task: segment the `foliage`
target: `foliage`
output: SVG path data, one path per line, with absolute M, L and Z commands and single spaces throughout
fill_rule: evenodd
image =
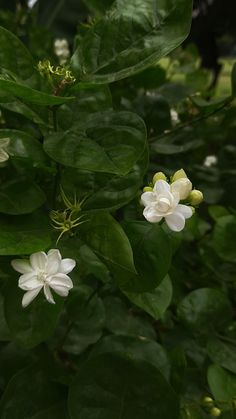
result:
M 236 213 L 235 208 L 236 169 L 235 124 L 236 66 L 232 71 L 232 92 L 226 97 L 219 97 L 205 88 L 212 76 L 200 68 L 198 53 L 191 47 L 179 48 L 190 31 L 192 5 L 190 0 L 85 0 L 78 8 L 71 0 L 71 8 L 57 10 L 54 2 L 39 1 L 32 10 L 20 1 L 16 10 L 0 9 L 0 158 L 0 336 L 0 419 L 146 419 L 202 419 L 220 415 L 226 419 L 236 416 L 235 297 L 236 254 L 235 247 Z M 151 189 L 154 172 L 164 172 L 169 178 L 182 167 L 192 182 L 204 195 L 204 203 L 186 223 L 185 229 L 180 232 L 171 231 L 165 223 L 151 224 L 143 217 L 140 199 L 144 185 Z M 11 266 L 12 259 L 25 259 L 37 252 L 46 252 L 57 247 L 64 259 L 73 258 L 77 266 L 70 275 L 74 285 L 67 298 L 56 296 L 54 305 L 48 303 L 41 292 L 28 307 L 22 308 L 23 291 L 18 287 L 19 276 Z M 76 9 L 78 26 L 70 46 L 71 57 L 66 56 L 64 62 L 53 52 L 53 44 L 60 22 L 74 21 Z M 73 38 L 68 29 L 68 40 Z

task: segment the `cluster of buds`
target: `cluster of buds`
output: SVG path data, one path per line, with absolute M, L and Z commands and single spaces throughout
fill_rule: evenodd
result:
M 221 414 L 221 409 L 218 408 L 220 407 L 217 407 L 214 401 L 211 397 L 207 396 L 205 397 L 204 397 L 202 401 L 202 405 L 207 412 L 208 413 L 213 417 L 216 418 L 220 416 Z
M 164 218 L 167 224 L 170 229 L 177 232 L 182 230 L 185 225 L 185 220 L 191 217 L 195 211 L 195 207 L 201 203 L 203 199 L 203 195 L 201 191 L 192 188 L 192 183 L 188 178 L 184 170 L 180 169 L 172 176 L 169 183 L 166 175 L 162 172 L 158 172 L 154 175 L 151 183 L 143 189 L 143 193 L 141 197 L 141 202 L 145 207 L 143 213 L 144 217 L 150 222 L 154 223 L 159 222 Z M 183 204 L 178 202 L 183 201 Z
M 60 91 L 68 84 L 73 84 L 76 80 L 71 71 L 67 67 L 63 65 L 57 66 L 56 67 L 52 65 L 51 64 L 49 60 L 42 60 L 44 61 L 39 61 L 37 68 L 41 75 L 47 78 L 47 80 L 52 87 L 55 95 L 59 94 Z
M 51 219 L 53 224 L 52 223 L 53 228 L 60 231 L 58 238 L 56 243 L 58 243 L 61 238 L 65 233 L 70 232 L 77 227 L 87 221 L 81 221 L 84 216 L 79 214 L 81 210 L 81 206 L 86 198 L 80 202 L 76 199 L 76 196 L 74 196 L 74 202 L 70 201 L 61 187 L 61 197 L 63 202 L 65 206 L 65 209 L 61 211 L 57 210 L 52 210 L 50 214 Z

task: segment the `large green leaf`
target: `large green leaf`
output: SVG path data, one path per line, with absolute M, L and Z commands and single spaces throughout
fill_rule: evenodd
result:
M 105 172 L 120 175 L 126 175 L 133 167 L 136 162 L 144 151 L 146 144 L 146 130 L 143 121 L 135 114 L 128 112 L 107 112 L 89 115 L 78 123 L 71 131 L 59 132 L 49 135 L 46 139 L 44 146 L 45 150 L 51 158 L 64 165 L 80 169 L 89 170 L 97 172 Z
M 35 366 L 30 366 L 14 375 L 14 376 L 9 383 L 3 396 L 0 405 L 0 419 L 35 419 L 37 418 L 36 414 L 49 408 L 60 402 L 63 396 L 62 387 L 51 380 L 44 370 L 41 370 Z
M 41 213 L 34 213 L 36 214 L 21 216 L 0 216 L 0 255 L 22 255 L 44 250 L 48 248 L 51 243 L 49 219 L 45 218 Z
M 158 286 L 155 290 L 147 292 L 141 293 L 125 293 L 128 298 L 136 305 L 144 310 L 152 316 L 156 320 L 160 319 L 164 314 L 171 302 L 172 296 L 172 284 L 169 276 L 166 276 Z
M 219 256 L 224 260 L 231 262 L 236 262 L 236 250 L 235 246 L 236 222 L 236 216 L 232 215 L 226 215 L 219 218 L 216 223 L 213 234 L 213 247 Z
M 210 387 L 212 393 L 215 399 L 219 401 L 227 402 L 231 402 L 235 396 L 236 392 L 236 376 L 230 373 L 217 365 L 210 365 L 207 373 L 208 383 Z
M 198 333 L 211 331 L 215 328 L 220 329 L 226 325 L 231 320 L 231 306 L 229 301 L 225 294 L 221 290 L 209 288 L 200 288 L 193 291 L 186 296 L 180 303 L 178 307 L 178 316 L 183 323 L 194 332 L 198 332 Z
M 56 304 L 54 305 L 48 303 L 44 296 L 42 291 L 32 303 L 27 308 L 23 308 L 21 302 L 24 293 L 18 287 L 17 282 L 14 278 L 8 281 L 4 303 L 5 314 L 7 323 L 11 333 L 12 339 L 22 346 L 27 348 L 31 348 L 46 340 L 52 333 L 56 325 L 63 303 L 63 299 L 60 297 L 56 298 Z
M 79 354 L 85 350 L 89 345 L 93 344 L 99 340 L 102 334 L 103 328 L 105 325 L 105 312 L 102 300 L 95 295 L 91 298 L 93 291 L 90 287 L 83 285 L 85 286 L 80 286 L 71 292 L 70 298 L 67 305 L 67 311 L 72 325 L 63 343 L 63 349 L 67 352 L 75 354 Z
M 35 75 L 35 64 L 33 59 L 29 52 L 26 48 L 17 37 L 6 29 L 0 26 L 0 43 L 1 47 L 0 52 L 0 66 L 9 71 L 16 73 L 20 77 L 25 80 Z
M 72 66 L 74 71 L 80 79 L 97 83 L 103 83 L 110 82 L 127 77 L 140 71 L 151 65 L 181 44 L 188 34 L 190 28 L 192 7 L 192 1 L 188 0 L 134 0 L 130 1 L 122 0 L 116 0 L 114 5 L 101 20 L 97 21 L 86 33 L 79 43 L 78 48 L 72 58 Z
M 67 102 L 73 99 L 73 97 L 63 97 L 51 95 L 37 90 L 33 89 L 27 85 L 22 83 L 16 83 L 15 81 L 2 79 L 0 76 L 0 89 L 4 92 L 9 94 L 25 100 L 27 102 L 47 106 L 59 105 Z
M 89 360 L 80 371 L 71 388 L 69 394 L 69 412 L 71 419 L 129 419 L 133 418 L 140 419 L 159 419 L 168 418 L 175 419 L 179 418 L 179 406 L 178 399 L 173 390 L 158 370 L 152 365 L 144 361 L 130 360 L 115 355 L 107 354 L 103 354 L 94 359 Z
M 132 312 L 128 306 L 119 298 L 114 296 L 109 296 L 104 299 L 104 303 L 106 314 L 106 329 L 113 333 L 117 335 L 125 335 L 146 338 L 152 340 L 156 340 L 156 335 L 155 331 L 153 327 L 147 318 L 138 315 Z
M 223 367 L 236 374 L 236 360 L 235 345 L 234 345 L 230 343 L 221 341 L 221 340 L 215 338 L 211 338 L 208 343 L 207 348 L 208 354 L 212 361 L 217 364 Z
M 168 272 L 171 264 L 172 251 L 171 242 L 168 235 L 164 231 L 160 225 L 143 222 L 133 221 L 135 222 L 129 222 L 124 224 L 125 231 L 130 241 L 133 250 L 135 267 L 142 280 L 143 286 L 143 290 L 154 290 L 162 281 Z
M 83 210 L 90 210 L 107 209 L 112 210 L 121 207 L 137 195 L 143 182 L 143 178 L 148 162 L 147 149 L 144 153 L 136 163 L 131 171 L 125 176 L 112 175 L 110 174 L 87 171 L 76 170 L 71 168 L 66 168 L 62 176 L 62 185 L 66 195 L 69 195 L 72 200 L 76 193 L 77 198 L 87 197 L 82 206 Z
M 46 164 L 48 160 L 47 156 L 44 151 L 41 143 L 38 141 L 31 135 L 25 132 L 11 129 L 0 129 L 0 138 L 9 138 L 10 142 L 7 150 L 9 154 L 12 158 L 22 159 L 26 159 L 30 161 L 34 167 L 40 166 Z
M 10 180 L 4 183 L 0 187 L 0 212 L 5 214 L 18 215 L 31 213 L 38 208 L 44 203 L 46 199 L 45 195 L 39 186 L 33 182 L 29 181 L 24 178 L 20 179 Z
M 167 355 L 165 350 L 160 344 L 156 342 L 143 337 L 139 337 L 119 335 L 111 335 L 103 337 L 94 347 L 89 356 L 93 358 L 103 353 L 116 353 L 128 358 L 128 359 L 141 360 L 146 361 L 150 363 L 160 370 L 164 377 L 168 380 L 170 375 L 170 362 Z

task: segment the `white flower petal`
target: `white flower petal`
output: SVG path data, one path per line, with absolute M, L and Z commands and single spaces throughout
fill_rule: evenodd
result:
M 169 228 L 173 231 L 178 232 L 182 230 L 184 228 L 185 224 L 185 219 L 183 215 L 177 212 L 175 212 L 165 217 L 165 220 Z
M 66 259 L 62 259 L 59 271 L 62 273 L 66 274 L 72 271 L 74 268 L 76 264 L 75 260 L 68 258 L 64 258 Z
M 187 198 L 192 189 L 192 185 L 191 181 L 187 178 L 180 178 L 171 184 L 171 192 L 176 194 L 177 192 L 179 195 L 179 199 L 182 200 Z
M 33 271 L 31 266 L 28 260 L 20 259 L 14 259 L 16 260 L 12 260 L 11 263 L 12 267 L 18 272 L 23 274 L 28 273 Z
M 150 205 L 150 204 L 155 202 L 156 200 L 156 196 L 153 192 L 149 191 L 150 192 L 144 192 L 141 196 L 141 201 L 144 206 Z
M 189 206 L 180 204 L 178 204 L 175 210 L 175 213 L 179 213 L 183 215 L 185 219 L 186 219 L 190 218 L 193 214 L 192 210 Z
M 61 273 L 58 273 L 58 274 L 52 277 L 49 283 L 50 286 L 53 290 L 54 288 L 54 286 L 62 286 L 68 289 L 74 288 L 73 287 L 73 283 L 70 277 L 65 274 Z
M 157 194 L 161 194 L 164 195 L 170 191 L 170 185 L 164 180 L 157 180 L 154 185 L 153 189 Z
M 47 284 L 45 285 L 44 286 L 44 293 L 46 298 L 49 303 L 54 304 L 55 304 L 55 302 L 52 295 L 50 288 L 48 284 Z
M 10 141 L 10 138 L 1 138 L 0 141 L 0 148 L 5 148 L 9 145 Z
M 18 285 L 21 289 L 26 290 L 31 290 L 43 286 L 43 282 L 39 281 L 37 277 L 34 273 L 26 273 L 28 274 L 21 275 L 18 282 Z
M 63 297 L 67 297 L 69 292 L 69 289 L 63 286 L 55 285 L 52 287 L 55 292 L 59 295 Z
M 143 214 L 144 216 L 149 222 L 154 223 L 160 222 L 163 217 L 163 215 L 159 215 L 159 214 L 155 209 L 155 208 L 151 206 L 148 206 L 144 209 Z
M 9 158 L 9 156 L 7 152 L 2 149 L 0 149 L 0 163 L 2 163 L 8 160 Z
M 61 261 L 61 255 L 58 249 L 52 249 L 48 252 L 47 257 L 47 263 L 46 270 L 48 275 L 52 275 L 57 273 L 60 269 Z
M 45 253 L 43 252 L 35 252 L 37 253 L 33 253 L 30 257 L 30 262 L 33 269 L 37 270 L 41 269 L 42 270 L 46 270 L 47 257 Z
M 29 305 L 32 301 L 39 293 L 42 287 L 38 287 L 40 288 L 37 288 L 33 290 L 27 291 L 24 295 L 22 301 L 22 306 L 25 307 Z

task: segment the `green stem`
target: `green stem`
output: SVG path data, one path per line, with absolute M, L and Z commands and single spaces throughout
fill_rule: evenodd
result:
M 56 203 L 56 199 L 57 195 L 58 185 L 60 181 L 60 177 L 61 175 L 60 170 L 60 166 L 57 162 L 56 164 L 57 172 L 54 179 L 53 189 L 52 196 L 52 207 L 55 208 Z M 55 133 L 56 132 L 58 131 L 58 127 L 57 112 L 57 108 L 55 105 L 52 109 L 53 125 Z

